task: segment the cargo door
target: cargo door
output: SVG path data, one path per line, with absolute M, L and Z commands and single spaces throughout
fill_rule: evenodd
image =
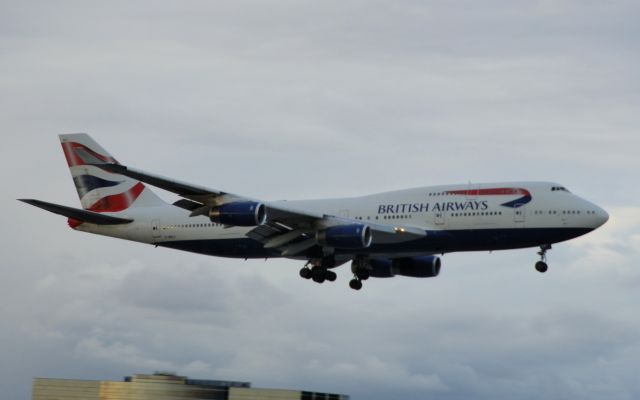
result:
M 445 213 L 440 211 L 434 213 L 434 221 L 437 226 L 443 226 L 445 223 Z

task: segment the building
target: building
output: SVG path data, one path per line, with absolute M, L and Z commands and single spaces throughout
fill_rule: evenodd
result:
M 192 379 L 168 373 L 156 373 L 151 375 L 139 374 L 127 377 L 122 381 L 104 381 L 40 378 L 34 378 L 32 400 L 170 400 L 174 399 L 187 400 L 317 400 L 349 400 L 348 396 L 344 395 L 312 392 L 281 389 L 265 389 L 251 388 L 250 382 L 242 382 Z

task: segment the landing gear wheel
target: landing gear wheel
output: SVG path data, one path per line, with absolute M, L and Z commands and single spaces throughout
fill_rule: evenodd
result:
M 301 271 L 299 273 L 301 278 L 305 279 L 309 279 L 312 277 L 312 273 L 310 269 L 306 267 L 303 268 L 299 270 Z
M 314 282 L 318 283 L 322 283 L 325 281 L 326 277 L 327 270 L 321 267 L 313 267 L 311 270 L 311 276 Z
M 540 250 L 538 254 L 541 258 L 542 259 L 535 264 L 535 268 L 538 272 L 543 273 L 547 271 L 548 270 L 548 266 L 546 262 L 546 252 L 552 248 L 552 246 L 550 245 L 542 245 L 541 247 L 540 245 Z
M 358 279 L 363 281 L 369 279 L 370 275 L 370 271 L 366 269 L 360 269 L 357 271 L 357 275 Z
M 539 261 L 535 264 L 535 268 L 538 272 L 542 273 L 546 272 L 548 269 L 548 265 L 543 261 Z
M 325 272 L 325 279 L 328 281 L 332 282 L 336 280 L 337 279 L 337 275 L 335 272 L 326 270 L 328 271 Z
M 350 288 L 354 290 L 360 290 L 362 287 L 362 281 L 354 278 L 349 283 Z
M 363 256 L 359 256 L 354 258 L 352 262 L 351 269 L 354 275 L 354 279 L 360 280 L 362 281 L 366 280 L 370 277 L 371 273 L 371 267 L 370 260 Z

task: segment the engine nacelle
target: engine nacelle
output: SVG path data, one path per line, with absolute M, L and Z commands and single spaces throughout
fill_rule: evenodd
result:
M 317 232 L 316 237 L 318 244 L 324 246 L 342 249 L 363 249 L 369 247 L 372 241 L 372 236 L 370 228 L 368 226 L 360 224 L 350 224 L 348 225 L 344 225 L 334 226 Z
M 213 206 L 209 212 L 209 217 L 212 222 L 220 223 L 225 225 L 238 226 L 253 226 L 265 224 L 267 216 L 264 205 L 260 203 L 246 201 L 248 202 L 233 202 L 214 207 Z
M 379 278 L 388 278 L 397 275 L 420 278 L 428 278 L 438 276 L 441 268 L 441 261 L 439 257 L 435 256 L 422 256 L 422 257 L 387 259 L 370 259 L 371 272 L 369 276 Z

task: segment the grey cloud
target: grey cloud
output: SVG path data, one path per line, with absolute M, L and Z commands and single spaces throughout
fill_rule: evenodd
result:
M 638 272 L 638 149 L 637 6 L 635 2 L 449 2 L 195 2 L 179 3 L 4 2 L 0 20 L 0 109 L 4 146 L 0 147 L 3 221 L 0 341 L 3 345 L 2 384 L 13 398 L 25 397 L 33 375 L 101 379 L 165 368 L 196 377 L 249 380 L 256 385 L 351 393 L 354 398 L 466 398 L 632 399 L 640 393 L 635 372 L 640 350 L 636 313 Z M 125 163 L 196 183 L 264 198 L 335 197 L 447 182 L 540 179 L 556 180 L 612 211 L 612 219 L 603 229 L 570 243 L 553 246 L 551 271 L 543 277 L 532 272 L 535 250 L 446 255 L 442 276 L 434 280 L 395 279 L 369 282 L 361 294 L 347 290 L 348 267 L 341 268 L 335 285 L 310 285 L 297 277 L 298 261 L 243 261 L 208 258 L 69 231 L 64 220 L 17 203 L 14 198 L 33 197 L 73 205 L 78 203 L 54 134 L 67 131 L 88 131 Z

